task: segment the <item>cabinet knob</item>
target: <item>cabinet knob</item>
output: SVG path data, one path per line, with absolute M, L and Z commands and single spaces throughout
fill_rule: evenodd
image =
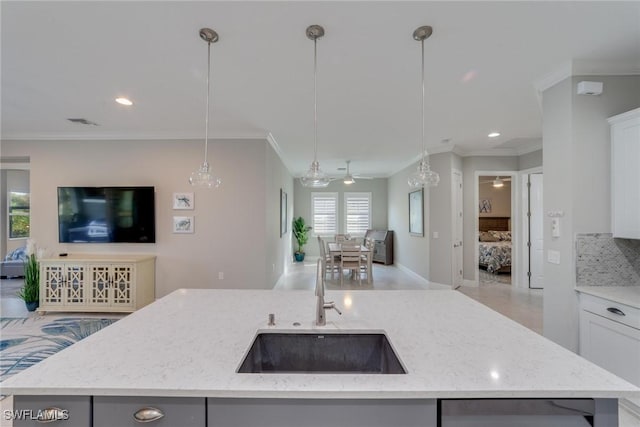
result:
M 69 417 L 68 410 L 64 410 L 56 407 L 50 407 L 40 411 L 36 420 L 39 423 L 49 423 L 53 422 L 58 421 L 68 420 Z
M 625 313 L 621 310 L 617 308 L 613 307 L 610 307 L 606 309 L 608 311 L 615 314 L 622 316 L 625 316 Z
M 136 422 L 145 423 L 156 421 L 164 417 L 164 413 L 160 410 L 156 408 L 150 407 L 140 408 L 133 416 Z

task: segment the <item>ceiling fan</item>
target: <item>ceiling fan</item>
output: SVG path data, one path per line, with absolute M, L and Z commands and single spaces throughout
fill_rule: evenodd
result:
M 504 182 L 509 181 L 511 181 L 511 177 L 506 176 L 508 177 L 501 178 L 500 176 L 496 176 L 496 178 L 492 180 L 482 181 L 478 182 L 481 184 L 492 183 L 494 188 L 499 188 L 504 186 Z
M 349 185 L 355 183 L 355 179 L 374 179 L 373 177 L 369 177 L 357 175 L 352 175 L 350 172 L 350 164 L 351 160 L 346 160 L 346 173 L 344 177 L 342 178 L 333 178 L 336 179 L 342 179 L 344 184 Z M 344 168 L 339 168 L 339 170 L 344 170 Z

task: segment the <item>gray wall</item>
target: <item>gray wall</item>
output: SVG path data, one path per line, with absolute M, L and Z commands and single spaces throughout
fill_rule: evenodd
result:
M 31 182 L 32 236 L 51 252 L 152 253 L 157 256 L 156 275 L 156 296 L 160 297 L 178 288 L 271 288 L 284 270 L 287 236 L 279 237 L 279 187 L 292 190 L 292 180 L 282 163 L 274 159 L 271 146 L 264 140 L 220 140 L 209 143 L 209 159 L 215 174 L 223 179 L 222 187 L 214 190 L 192 189 L 187 180 L 190 173 L 202 163 L 203 145 L 202 141 L 3 141 L 3 156 L 29 156 L 31 160 Z M 105 185 L 148 185 L 156 188 L 156 244 L 59 244 L 57 232 L 57 186 L 101 186 Z M 171 204 L 173 192 L 195 192 L 195 209 L 191 211 L 174 211 Z M 173 215 L 194 215 L 194 234 L 172 234 L 172 219 Z M 218 272 L 224 272 L 224 280 L 218 280 Z
M 542 150 L 538 150 L 533 152 L 522 155 L 518 157 L 518 169 L 520 171 L 538 167 L 542 166 L 543 162 L 543 154 Z
M 350 185 L 346 185 L 340 180 L 336 180 L 330 183 L 327 188 L 317 189 L 308 188 L 301 185 L 299 179 L 295 179 L 294 188 L 294 196 L 295 200 L 293 213 L 294 217 L 303 217 L 306 223 L 312 225 L 311 210 L 311 193 L 320 192 L 334 192 L 338 193 L 338 233 L 344 233 L 344 192 L 372 192 L 372 229 L 387 229 L 388 225 L 387 216 L 387 206 L 388 202 L 387 193 L 387 178 L 377 178 L 375 179 L 356 179 L 355 183 Z M 309 241 L 305 246 L 304 249 L 308 257 L 315 257 L 319 256 L 319 249 L 317 244 L 316 237 L 312 230 Z
M 407 181 L 409 177 L 417 168 L 417 162 L 388 178 L 388 188 L 389 200 L 388 211 L 389 229 L 394 230 L 394 262 L 413 271 L 426 279 L 430 277 L 429 249 L 430 221 L 430 194 L 433 189 L 424 189 L 424 205 L 423 210 L 425 214 L 424 237 L 409 235 L 408 222 L 409 215 L 408 208 L 408 194 L 410 190 Z M 442 173 L 438 169 L 431 167 L 435 172 Z M 432 155 L 429 162 L 433 161 Z
M 640 76 L 575 76 L 561 82 L 543 93 L 543 153 L 545 182 L 554 184 L 545 186 L 544 197 L 544 211 L 561 211 L 565 214 L 561 219 L 561 236 L 555 239 L 550 236 L 550 218 L 544 217 L 545 251 L 553 250 L 560 252 L 560 265 L 545 263 L 544 316 L 544 335 L 571 350 L 578 351 L 578 302 L 575 290 L 574 237 L 576 233 L 610 232 L 610 127 L 605 119 L 640 106 Z M 576 84 L 583 80 L 604 82 L 604 93 L 599 96 L 576 95 Z

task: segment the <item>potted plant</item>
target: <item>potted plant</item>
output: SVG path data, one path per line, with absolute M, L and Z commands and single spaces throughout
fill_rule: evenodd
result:
M 306 225 L 304 219 L 301 217 L 299 217 L 294 219 L 292 228 L 294 236 L 296 240 L 298 245 L 298 249 L 294 252 L 295 259 L 298 263 L 304 261 L 305 253 L 303 249 L 304 245 L 308 242 L 308 234 L 312 227 Z
M 40 274 L 38 256 L 38 252 L 34 241 L 29 240 L 27 243 L 27 256 L 24 267 L 24 284 L 17 295 L 24 300 L 28 311 L 35 311 L 39 305 L 39 284 Z

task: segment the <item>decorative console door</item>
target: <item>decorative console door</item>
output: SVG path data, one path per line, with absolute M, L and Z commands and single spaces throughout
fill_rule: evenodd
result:
M 126 309 L 130 310 L 134 308 L 135 304 L 133 284 L 135 273 L 135 264 L 92 264 L 89 269 L 90 305 L 94 307 L 102 307 L 114 309 Z
M 86 269 L 84 265 L 78 264 L 48 264 L 43 266 L 42 271 L 42 294 L 43 303 L 48 306 L 65 307 L 84 306 L 86 303 L 86 292 L 85 281 Z

